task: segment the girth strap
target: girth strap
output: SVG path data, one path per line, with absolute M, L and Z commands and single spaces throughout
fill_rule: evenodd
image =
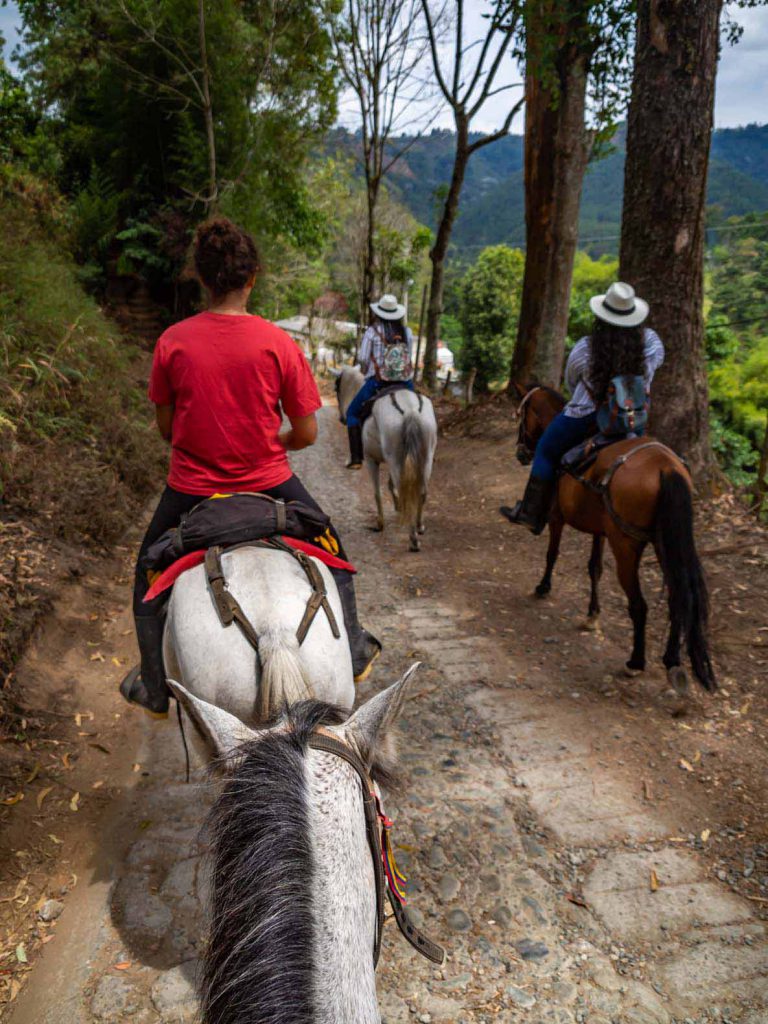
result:
M 327 617 L 333 636 L 340 639 L 340 630 L 328 598 L 323 576 L 316 564 L 309 556 L 273 537 L 257 541 L 251 541 L 228 548 L 228 552 L 240 547 L 268 547 L 290 554 L 301 566 L 312 588 L 302 619 L 296 631 L 297 641 L 302 644 L 319 610 L 323 609 Z M 206 550 L 204 565 L 208 583 L 219 619 L 225 628 L 235 622 L 251 646 L 258 652 L 258 635 L 237 600 L 227 587 L 221 561 L 222 549 L 219 545 Z
M 374 868 L 377 908 L 377 922 L 374 940 L 373 959 L 375 969 L 379 959 L 385 914 L 383 896 L 386 891 L 396 921 L 401 932 L 410 944 L 421 954 L 436 964 L 442 964 L 446 958 L 444 949 L 426 937 L 413 923 L 404 907 L 393 894 L 386 881 L 382 860 L 382 846 L 377 803 L 371 780 L 365 765 L 349 746 L 329 733 L 316 731 L 310 737 L 308 743 L 311 748 L 338 756 L 351 765 L 361 782 L 367 836 Z

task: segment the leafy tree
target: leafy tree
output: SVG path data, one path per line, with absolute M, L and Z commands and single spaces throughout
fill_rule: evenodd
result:
M 514 333 L 517 321 L 524 266 L 524 256 L 520 250 L 498 245 L 484 249 L 473 266 L 463 278 L 460 320 L 463 332 L 463 342 L 460 354 L 460 369 L 465 372 L 476 370 L 475 386 L 480 391 L 488 391 L 492 382 L 504 375 L 514 342 Z
M 594 319 L 589 303 L 590 298 L 597 294 L 604 294 L 612 282 L 616 280 L 618 272 L 618 261 L 610 257 L 604 256 L 594 261 L 586 252 L 578 251 L 575 256 L 567 332 L 569 347 L 577 341 L 591 332 Z

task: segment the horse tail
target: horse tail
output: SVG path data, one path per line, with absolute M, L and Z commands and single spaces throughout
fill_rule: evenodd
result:
M 416 412 L 411 411 L 405 414 L 402 425 L 401 440 L 402 461 L 399 488 L 399 520 L 401 524 L 410 524 L 416 522 L 425 485 L 426 467 L 428 448 L 423 422 Z
M 292 629 L 282 626 L 267 626 L 263 633 L 259 633 L 258 650 L 261 667 L 261 673 L 259 689 L 259 713 L 262 720 L 269 719 L 286 704 L 290 705 L 298 701 L 309 699 L 311 695 L 310 687 L 299 658 L 299 643 L 295 633 Z
M 661 566 L 668 591 L 670 616 L 673 623 L 677 623 L 685 638 L 694 674 L 706 690 L 713 691 L 718 688 L 710 658 L 707 635 L 709 604 L 707 587 L 701 563 L 696 550 L 693 529 L 693 511 L 691 491 L 687 480 L 677 471 L 661 473 L 660 488 L 656 517 L 656 540 Z

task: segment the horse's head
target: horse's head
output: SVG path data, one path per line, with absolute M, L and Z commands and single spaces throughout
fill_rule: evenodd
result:
M 243 1017 L 261 1021 L 284 1019 L 285 1005 L 291 1005 L 293 1019 L 314 1019 L 314 1007 L 319 999 L 324 1020 L 348 1019 L 344 1007 L 355 1006 L 355 1019 L 378 1020 L 374 975 L 384 911 L 385 879 L 383 817 L 374 784 L 394 768 L 393 726 L 401 713 L 416 664 L 399 681 L 366 702 L 346 720 L 339 710 L 312 699 L 291 705 L 271 728 L 255 729 L 171 682 L 173 692 L 223 767 L 225 781 L 209 820 L 212 854 L 211 927 L 202 980 L 203 1018 L 227 1020 Z
M 533 383 L 523 386 L 515 381 L 515 388 L 521 400 L 517 410 L 519 422 L 516 456 L 521 465 L 526 466 L 532 462 L 537 445 L 544 431 L 553 418 L 564 407 L 565 399 L 551 388 Z
M 346 365 L 334 372 L 335 380 L 334 385 L 339 411 L 339 419 L 342 424 L 346 424 L 346 412 L 352 400 L 365 382 L 359 365 L 350 366 Z

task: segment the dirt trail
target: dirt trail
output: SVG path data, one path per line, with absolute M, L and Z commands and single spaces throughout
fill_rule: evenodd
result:
M 768 1020 L 768 946 L 758 912 L 768 873 L 759 807 L 749 814 L 752 780 L 730 786 L 741 763 L 747 765 L 764 738 L 764 721 L 744 712 L 745 693 L 698 702 L 686 720 L 671 719 L 663 707 L 661 675 L 624 683 L 611 671 L 623 662 L 628 633 L 619 596 L 606 579 L 605 636 L 582 636 L 576 629 L 585 599 L 583 544 L 573 540 L 551 602 L 535 604 L 529 597 L 542 556 L 541 543 L 495 521 L 495 505 L 520 487 L 522 474 L 512 471 L 510 442 L 441 441 L 423 552 L 409 555 L 403 532 L 371 533 L 372 499 L 367 478 L 343 470 L 344 439 L 332 408 L 324 409 L 318 447 L 295 458 L 296 470 L 341 526 L 349 553 L 361 570 L 359 590 L 364 617 L 385 641 L 385 653 L 361 698 L 391 681 L 416 656 L 425 661 L 420 687 L 403 724 L 402 759 L 409 785 L 389 800 L 415 914 L 451 953 L 440 971 L 419 960 L 397 936 L 388 936 L 378 979 L 386 1024 L 507 1021 L 669 1024 L 673 1021 L 763 1024 Z M 8 815 L 16 849 L 44 850 L 37 873 L 52 875 L 43 895 L 62 900 L 65 910 L 54 924 L 30 923 L 29 947 L 53 935 L 4 1018 L 15 1024 L 87 1024 L 123 1021 L 144 1024 L 191 1021 L 195 1014 L 193 984 L 200 947 L 205 879 L 196 835 L 211 795 L 204 784 L 184 785 L 177 729 L 126 711 L 112 689 L 121 671 L 111 661 L 130 658 L 126 550 L 103 577 L 69 594 L 19 671 L 21 681 L 50 691 L 63 711 L 91 711 L 73 762 L 36 814 L 35 792 L 52 783 L 44 778 Z M 733 865 L 749 850 L 752 869 L 746 876 Z M 764 666 L 749 660 L 757 681 Z

